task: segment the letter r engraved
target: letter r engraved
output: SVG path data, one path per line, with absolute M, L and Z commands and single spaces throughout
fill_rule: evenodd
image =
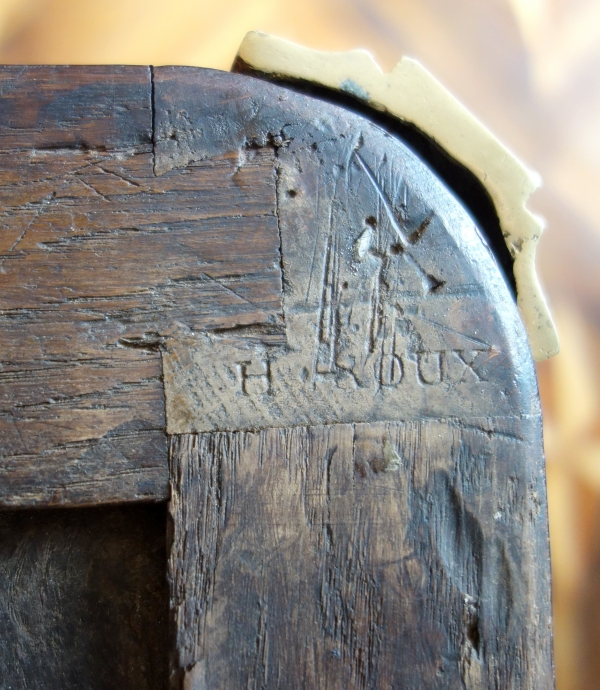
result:
M 269 360 L 262 360 L 257 362 L 249 361 L 237 362 L 239 368 L 241 387 L 241 392 L 245 395 L 250 397 L 263 394 L 269 394 L 271 386 L 271 369 Z

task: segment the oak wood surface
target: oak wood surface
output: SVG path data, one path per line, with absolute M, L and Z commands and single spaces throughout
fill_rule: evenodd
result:
M 552 686 L 552 668 L 546 509 L 539 403 L 531 356 L 510 290 L 478 228 L 435 175 L 397 139 L 350 110 L 244 76 L 187 68 L 115 68 L 70 68 L 6 69 L 0 176 L 1 213 L 0 318 L 1 369 L 0 499 L 4 508 L 170 500 L 168 528 L 171 685 L 184 688 L 286 687 L 538 688 Z M 81 536 L 79 547 L 94 562 L 99 544 Z M 23 601 L 20 611 L 49 611 L 46 603 Z M 161 611 L 160 597 L 146 604 L 146 621 Z M 122 584 L 106 583 L 106 597 Z
M 236 152 L 157 177 L 154 168 L 150 68 L 5 68 L 0 76 L 4 85 L 0 108 L 0 343 L 2 363 L 0 370 L 0 503 L 13 506 L 90 503 L 130 500 L 163 500 L 168 496 L 164 404 L 159 346 L 173 332 L 275 321 L 280 306 L 280 282 L 272 151 L 258 152 L 237 176 L 238 160 Z
M 511 429 L 456 429 L 445 423 L 432 421 L 403 424 L 367 424 L 176 436 L 171 441 L 173 488 L 170 509 L 174 535 L 169 562 L 172 604 L 177 630 L 175 668 L 184 672 L 184 687 L 231 688 L 547 688 L 553 683 L 549 658 L 549 619 L 537 606 L 547 607 L 548 581 L 539 576 L 544 547 L 537 542 L 543 477 L 522 475 L 518 458 L 537 432 L 515 422 Z
M 533 368 L 510 292 L 474 224 L 411 153 L 358 116 L 319 103 L 319 117 L 312 115 L 312 101 L 287 92 L 268 102 L 252 94 L 255 83 L 229 76 L 222 101 L 203 100 L 190 135 L 188 119 L 172 114 L 192 112 L 193 94 L 216 87 L 214 75 L 168 69 L 158 73 L 170 82 L 170 114 L 162 130 L 166 168 L 216 154 L 212 128 L 226 126 L 227 141 L 248 147 L 274 145 L 283 278 L 283 313 L 287 345 L 265 345 L 242 334 L 192 338 L 165 347 L 165 380 L 170 431 L 172 542 L 169 567 L 175 646 L 171 664 L 174 687 L 338 687 L 539 688 L 552 686 L 549 581 L 540 416 Z M 346 414 L 362 424 L 345 424 Z

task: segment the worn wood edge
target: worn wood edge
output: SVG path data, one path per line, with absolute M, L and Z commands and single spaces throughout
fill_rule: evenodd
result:
M 369 53 L 363 50 L 335 53 L 313 50 L 264 33 L 252 31 L 247 33 L 238 51 L 237 58 L 253 70 L 276 77 L 313 82 L 344 93 L 415 126 L 439 145 L 454 159 L 471 171 L 482 184 L 494 203 L 505 241 L 513 261 L 513 269 L 517 290 L 517 304 L 527 331 L 534 359 L 541 361 L 557 354 L 559 350 L 558 336 L 535 270 L 535 255 L 537 243 L 544 228 L 544 221 L 526 208 L 526 202 L 541 183 L 539 176 L 530 170 L 513 154 L 417 61 L 404 57 L 390 73 L 384 74 Z

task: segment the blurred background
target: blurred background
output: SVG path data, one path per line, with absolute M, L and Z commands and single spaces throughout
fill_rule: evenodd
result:
M 538 268 L 558 325 L 562 354 L 538 366 L 544 414 L 554 591 L 555 645 L 558 690 L 600 689 L 600 0 L 303 0 L 63 0 L 0 0 L 0 63 L 75 63 L 184 64 L 228 70 L 246 30 L 258 29 L 285 37 L 311 47 L 328 50 L 369 49 L 384 69 L 390 70 L 403 54 L 416 57 L 523 160 L 542 175 L 545 186 L 534 194 L 528 206 L 548 220 L 538 255 Z

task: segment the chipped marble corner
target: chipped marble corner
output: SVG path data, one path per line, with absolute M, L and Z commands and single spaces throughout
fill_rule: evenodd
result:
M 285 40 L 258 32 L 248 32 L 239 49 L 237 59 L 254 71 L 280 78 L 308 81 L 348 94 L 381 111 L 413 124 L 477 177 L 493 201 L 505 240 L 512 257 L 518 307 L 525 325 L 535 361 L 540 361 L 557 354 L 559 349 L 558 337 L 535 271 L 535 254 L 537 242 L 543 229 L 543 222 L 526 208 L 527 199 L 540 184 L 540 178 L 527 168 L 426 70 L 417 61 L 404 57 L 389 74 L 384 74 L 369 53 L 363 50 L 340 53 L 323 52 L 305 48 Z

